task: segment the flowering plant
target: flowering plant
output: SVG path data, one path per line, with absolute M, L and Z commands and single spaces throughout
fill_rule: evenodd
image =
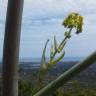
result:
M 39 83 L 42 82 L 49 68 L 56 64 L 57 63 L 61 60 L 62 60 L 63 56 L 64 58 L 65 52 L 64 48 L 69 38 L 70 39 L 71 38 L 71 34 L 73 30 L 71 30 L 75 28 L 76 32 L 74 33 L 78 34 L 81 33 L 83 28 L 82 29 L 83 21 L 83 17 L 77 13 L 72 13 L 70 14 L 69 14 L 67 18 L 64 20 L 62 25 L 67 29 L 69 29 L 69 31 L 66 31 L 64 35 L 65 35 L 65 36 L 61 43 L 59 45 L 56 38 L 56 36 L 54 36 L 54 42 L 55 43 L 51 44 L 50 53 L 50 59 L 47 63 L 46 60 L 46 56 L 45 56 L 47 45 L 49 41 L 49 39 L 47 40 L 43 51 L 41 63 L 39 75 Z M 60 56 L 55 59 L 56 54 L 60 54 Z

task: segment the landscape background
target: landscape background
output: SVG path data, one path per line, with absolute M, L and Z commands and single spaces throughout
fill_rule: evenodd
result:
M 47 61 L 49 59 L 50 45 L 52 43 L 55 34 L 58 40 L 58 43 L 64 38 L 64 32 L 66 31 L 62 25 L 63 20 L 68 16 L 69 13 L 76 12 L 78 13 L 84 17 L 83 32 L 81 34 L 77 36 L 74 33 L 72 33 L 73 36 L 72 37 L 71 40 L 70 39 L 65 48 L 65 52 L 66 52 L 65 57 L 55 66 L 48 71 L 47 77 L 45 78 L 46 83 L 49 80 L 48 82 L 51 81 L 57 78 L 57 76 L 60 76 L 60 74 L 61 74 L 73 66 L 74 65 L 91 53 L 96 50 L 95 40 L 96 41 L 96 13 L 95 10 L 96 10 L 96 0 L 26 0 L 24 2 L 23 18 L 22 18 L 21 41 L 20 41 L 20 56 L 19 56 L 20 61 L 19 61 L 19 68 L 18 71 L 19 71 L 18 77 L 23 87 L 21 89 L 19 89 L 23 95 L 20 95 L 20 96 L 29 96 L 29 95 L 24 95 L 29 92 L 30 93 L 28 89 L 27 90 L 25 90 L 26 88 L 23 86 L 30 83 L 29 82 L 26 83 L 26 82 L 24 83 L 23 80 L 30 81 L 32 85 L 31 87 L 33 87 L 33 84 L 36 84 L 36 78 L 38 74 L 41 62 L 42 50 L 43 50 L 45 43 L 47 39 L 50 39 L 49 45 L 48 44 L 47 53 L 46 54 Z M 76 94 L 80 92 L 77 92 L 77 89 L 74 89 L 74 86 L 73 87 L 71 86 L 73 83 L 71 83 L 75 80 L 79 81 L 77 83 L 79 82 L 80 86 L 78 88 L 81 88 L 79 91 L 84 93 L 85 90 L 85 95 L 82 95 L 82 96 L 92 96 L 92 92 L 95 94 L 94 96 L 96 96 L 96 63 L 94 64 L 64 85 L 63 87 L 68 87 L 70 89 L 72 87 L 73 91 L 76 91 L 75 93 L 76 93 L 75 95 L 72 93 L 70 96 L 72 96 L 72 94 L 73 94 L 73 96 L 77 96 Z M 7 2 L 8 0 L 0 0 L 0 95 L 2 90 L 2 54 L 3 54 L 4 29 L 5 29 L 6 8 L 7 9 Z M 86 95 L 89 92 L 91 95 Z M 62 90 L 65 91 L 66 90 L 66 88 Z M 29 85 L 29 89 L 31 89 Z M 23 90 L 23 87 L 25 88 L 25 89 Z M 81 96 L 81 95 L 78 95 L 78 96 Z M 81 86 L 83 86 L 82 88 Z M 23 92 L 25 90 L 25 92 Z M 19 84 L 20 85 L 20 83 Z M 68 90 L 66 92 L 68 91 Z

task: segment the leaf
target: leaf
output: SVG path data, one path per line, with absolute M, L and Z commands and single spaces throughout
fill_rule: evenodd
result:
M 51 45 L 50 54 L 50 60 L 52 60 L 54 55 L 54 51 L 55 52 L 53 44 Z
M 49 39 L 48 39 L 45 44 L 44 50 L 43 51 L 41 64 L 41 69 L 46 69 L 46 60 L 45 56 L 47 45 L 49 41 Z
M 64 58 L 65 52 L 65 50 L 57 59 L 50 62 L 49 65 L 53 65 L 57 63 L 61 60 L 62 60 L 63 56 Z
M 56 36 L 54 36 L 54 46 L 55 52 L 58 48 L 58 44 L 57 43 Z

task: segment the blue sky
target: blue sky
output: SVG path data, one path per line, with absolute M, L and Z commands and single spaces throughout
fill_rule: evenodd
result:
M 96 1 L 94 0 L 78 0 L 80 1 L 76 0 L 35 0 L 37 1 L 33 0 L 24 0 L 25 3 L 24 8 L 24 12 L 26 12 L 28 13 L 24 16 L 30 15 L 33 17 L 31 18 L 36 18 L 41 17 L 41 16 L 46 18 L 47 17 L 51 17 L 49 18 L 54 17 L 64 17 L 62 16 L 66 14 L 64 13 L 68 13 L 73 11 L 78 12 L 83 14 L 87 14 L 87 15 L 91 13 L 91 14 L 95 14 L 96 12 L 95 13 L 96 6 L 95 8 L 96 4 Z M 0 5 L 1 9 L 0 7 L 1 12 L 4 11 L 6 9 L 7 1 L 8 0 L 0 0 Z M 2 9 L 3 7 L 3 10 Z
M 39 31 L 39 29 L 42 31 L 39 27 L 40 27 L 40 24 L 50 24 L 50 25 L 51 27 L 51 23 L 52 24 L 57 27 L 62 25 L 59 24 L 61 24 L 63 20 L 68 14 L 68 13 L 73 12 L 77 12 L 81 14 L 84 18 L 84 24 L 83 33 L 78 37 L 75 36 L 75 40 L 74 37 L 69 43 L 67 51 L 68 56 L 85 56 L 92 52 L 92 51 L 96 50 L 96 45 L 94 44 L 96 40 L 96 31 L 95 33 L 96 27 L 96 11 L 95 13 L 96 7 L 96 0 L 25 0 L 24 3 L 23 20 L 23 22 L 22 27 L 23 25 L 22 32 L 21 49 L 24 49 L 22 52 L 22 50 L 20 51 L 21 56 L 23 53 L 23 57 L 24 57 L 26 49 L 29 50 L 26 54 L 30 54 L 30 50 L 31 51 L 35 54 L 37 54 L 36 56 L 34 57 L 38 56 L 38 53 L 39 53 L 43 50 L 40 50 L 38 51 L 38 47 L 36 47 L 39 43 L 40 49 L 44 44 L 44 42 L 38 42 L 42 39 L 38 39 L 37 42 L 35 42 L 36 44 L 33 43 L 34 46 L 29 48 L 29 47 L 22 46 L 24 42 L 24 45 L 27 39 L 30 40 L 32 40 L 29 38 L 35 38 L 34 41 L 36 36 L 44 39 L 43 41 L 45 41 L 45 39 L 44 38 L 48 39 L 46 38 L 49 36 L 50 38 L 54 35 L 52 33 L 49 35 L 49 33 L 46 33 L 46 34 L 42 32 L 42 33 L 37 36 L 38 35 L 34 33 L 33 36 L 30 36 L 30 32 L 28 31 L 30 28 L 30 31 L 34 27 L 29 27 L 30 25 L 35 26 L 34 28 L 34 30 L 37 25 Z M 0 0 L 0 44 L 1 46 L 3 45 L 4 29 L 5 16 L 7 4 L 7 0 Z M 58 33 L 53 32 L 59 37 L 62 38 L 62 33 L 61 35 L 56 31 L 61 31 L 63 30 L 62 27 L 58 28 L 53 30 L 57 32 Z M 49 32 L 52 29 L 49 26 L 50 30 L 46 29 L 45 28 L 47 28 L 43 26 L 42 29 L 44 28 L 44 29 Z M 23 31 L 27 31 L 26 30 L 29 32 L 25 33 L 28 35 L 23 35 Z M 2 47 L 0 49 L 0 54 L 2 54 Z M 45 37 L 44 37 L 41 36 L 41 34 L 45 34 Z M 26 40 L 25 40 L 24 38 L 26 38 Z M 28 42 L 27 45 L 29 44 L 30 45 Z M 29 29 L 27 30 L 28 27 Z M 74 45 L 73 43 L 74 41 Z M 33 50 L 35 51 L 32 51 Z

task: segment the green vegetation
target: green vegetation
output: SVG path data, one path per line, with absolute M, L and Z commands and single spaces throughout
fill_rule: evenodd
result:
M 89 87 L 85 88 L 87 87 L 81 87 L 78 81 L 76 80 L 75 79 L 72 83 L 72 87 L 69 89 L 68 90 L 66 93 L 66 96 L 96 96 L 96 89 L 92 88 L 87 88 Z
M 82 86 L 80 85 L 79 81 L 75 80 L 74 81 L 73 79 L 72 84 L 70 84 L 70 85 L 66 87 L 67 86 L 64 86 L 60 88 L 49 96 L 96 96 L 96 87 Z M 19 86 L 18 92 L 19 92 L 18 96 L 33 96 L 33 92 L 34 94 L 33 89 L 33 84 L 30 82 L 26 80 L 21 80 L 20 79 L 19 84 L 18 88 Z M 1 84 L 2 84 L 0 81 L 0 96 L 2 96 L 1 93 L 1 86 L 2 88 Z
M 63 57 L 64 57 L 65 54 L 65 50 L 64 50 L 65 46 L 69 39 L 72 37 L 72 32 L 75 31 L 76 34 L 78 34 L 82 32 L 82 25 L 83 25 L 83 17 L 79 15 L 78 13 L 71 13 L 71 14 L 69 14 L 69 16 L 63 21 L 63 24 L 62 24 L 66 28 L 66 31 L 64 32 L 64 36 L 65 36 L 64 38 L 59 45 L 56 38 L 56 36 L 54 36 L 54 40 L 53 43 L 51 44 L 51 48 L 50 48 L 50 60 L 48 62 L 46 62 L 46 50 L 49 40 L 47 40 L 46 44 L 45 44 L 44 50 L 43 49 L 42 60 L 41 61 L 42 62 L 40 67 L 40 70 L 38 76 L 36 84 L 32 85 L 31 84 L 25 81 L 22 81 L 22 82 L 21 81 L 19 82 L 20 84 L 19 84 L 19 94 L 20 94 L 20 96 L 31 96 L 36 93 L 37 91 L 39 91 L 42 87 L 44 87 L 46 84 L 44 83 L 44 80 L 46 78 L 46 75 L 47 75 L 48 71 L 50 68 L 57 64 L 60 60 L 62 60 Z M 62 92 L 61 91 L 58 93 L 58 91 L 56 91 L 56 94 L 58 93 L 58 95 L 55 95 L 55 93 L 53 93 L 54 95 L 51 96 L 64 96 L 60 94 L 63 94 L 63 91 Z M 60 56 L 56 58 L 56 56 L 57 54 L 60 54 Z M 23 95 L 21 95 L 23 93 Z M 72 30 L 75 29 L 75 30 Z
M 68 14 L 70 15 L 64 20 L 62 25 L 66 28 L 66 32 L 65 30 L 64 35 L 65 36 L 63 40 L 62 40 L 60 44 L 58 44 L 56 37 L 57 36 L 54 36 L 54 40 L 52 44 L 51 43 L 50 54 L 50 59 L 47 63 L 46 60 L 46 56 L 45 56 L 47 45 L 49 41 L 48 39 L 47 41 L 44 48 L 42 56 L 42 64 L 41 62 L 39 77 L 38 82 L 41 83 L 42 83 L 42 82 L 46 75 L 48 71 L 49 68 L 50 70 L 50 67 L 54 66 L 56 64 L 61 60 L 62 60 L 62 59 L 65 55 L 65 49 L 64 51 L 65 47 L 65 46 L 68 41 L 72 36 L 72 32 L 75 31 L 76 34 L 78 34 L 82 32 L 83 21 L 83 17 L 81 16 L 77 13 L 70 13 L 72 14 Z M 59 54 L 61 55 L 57 58 L 55 58 L 57 54 Z M 74 29 L 76 30 L 73 30 Z
M 19 93 L 18 95 L 21 96 L 33 96 L 31 95 L 32 93 L 33 87 L 32 83 L 31 83 L 26 80 L 20 80 L 18 86 L 19 84 L 18 88 L 19 86 L 19 91 L 18 89 Z
M 84 87 L 80 86 L 80 84 L 77 80 L 73 80 L 71 85 L 69 86 L 67 86 L 67 88 L 64 86 L 60 88 L 56 91 L 49 96 L 96 96 L 96 88 Z M 33 87 L 32 83 L 30 83 L 27 81 L 20 81 L 19 84 L 19 96 L 33 96 Z
M 51 44 L 50 53 L 50 59 L 47 63 L 46 60 L 46 51 L 49 40 L 46 41 L 42 56 L 41 64 L 39 72 L 37 79 L 37 81 L 36 82 L 32 82 L 25 80 L 19 80 L 19 87 L 18 85 L 19 91 L 18 89 L 19 94 L 17 95 L 22 96 L 32 96 L 49 83 L 49 81 L 46 81 L 46 76 L 50 68 L 51 68 L 57 64 L 58 62 L 62 60 L 62 59 L 65 55 L 65 46 L 68 41 L 72 36 L 73 35 L 72 33 L 74 30 L 76 34 L 82 33 L 83 17 L 81 16 L 77 13 L 72 13 L 64 20 L 62 25 L 66 28 L 66 31 L 64 33 L 64 37 L 62 41 L 58 44 L 56 36 L 54 36 L 53 43 Z M 62 87 L 58 89 L 54 92 L 52 91 L 53 93 L 49 96 L 96 96 L 96 89 L 94 88 L 88 88 L 80 86 L 79 82 L 77 80 L 73 80 L 75 81 L 72 81 L 72 85 L 71 83 L 69 87 L 68 85 L 66 89 L 65 86 Z M 59 57 L 57 57 L 57 54 L 59 54 Z

